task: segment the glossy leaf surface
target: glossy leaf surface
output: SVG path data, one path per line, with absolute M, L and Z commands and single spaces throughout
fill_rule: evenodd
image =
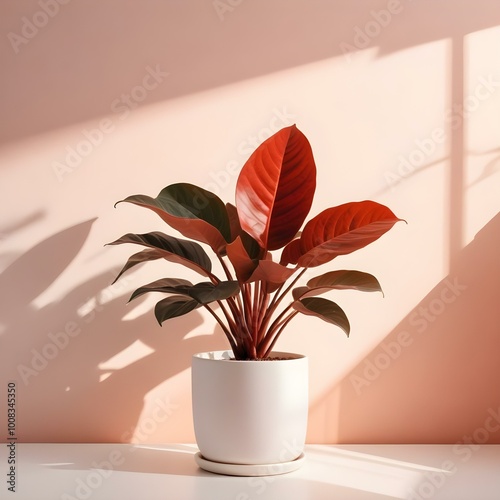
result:
M 198 243 L 173 237 L 160 232 L 150 232 L 152 233 L 138 234 L 129 233 L 108 245 L 114 245 L 128 243 L 139 244 L 155 250 L 160 253 L 162 257 L 169 261 L 179 263 L 205 276 L 211 273 L 212 264 L 210 259 L 202 247 Z
M 293 308 L 303 314 L 315 316 L 327 322 L 340 327 L 349 337 L 350 327 L 348 319 L 343 310 L 335 303 L 326 299 L 317 297 L 311 297 L 298 300 L 293 303 Z
M 184 315 L 201 306 L 201 304 L 195 300 L 189 297 L 175 295 L 166 298 L 158 302 L 155 307 L 155 317 L 160 325 L 168 319 Z
M 114 284 L 121 276 L 125 272 L 131 268 L 141 263 L 148 261 L 157 260 L 163 258 L 162 251 L 155 249 L 146 249 L 134 254 L 130 257 L 125 265 L 121 270 L 115 279 L 112 284 Z
M 215 194 L 191 184 L 185 183 L 179 183 L 168 186 L 162 190 L 155 199 L 145 195 L 136 195 L 130 196 L 117 203 L 126 202 L 150 209 L 159 215 L 165 222 L 178 231 L 184 236 L 208 244 L 216 253 L 223 253 L 226 243 L 231 240 L 231 233 L 228 215 L 224 203 Z
M 295 271 L 271 260 L 260 260 L 253 273 L 247 281 L 249 282 L 262 281 L 267 284 L 267 292 L 271 293 L 278 289 L 281 285 L 287 281 Z
M 293 295 L 295 299 L 306 297 L 316 296 L 334 289 L 344 290 L 348 289 L 353 290 L 369 292 L 374 292 L 378 291 L 383 293 L 380 284 L 376 278 L 371 274 L 353 270 L 336 270 L 314 278 L 308 281 L 307 286 L 303 287 L 299 287 L 293 290 Z
M 130 301 L 146 293 L 153 292 L 170 293 L 188 296 L 195 300 L 200 304 L 206 304 L 220 300 L 224 300 L 238 293 L 239 289 L 238 283 L 233 281 L 222 282 L 215 285 L 210 282 L 204 282 L 194 285 L 187 280 L 179 279 L 164 278 L 164 279 L 157 280 L 134 291 L 130 299 Z
M 376 240 L 388 231 L 399 220 L 388 207 L 372 201 L 361 201 L 348 203 L 325 210 L 306 224 L 300 238 L 291 242 L 283 251 L 281 261 L 285 265 L 290 263 L 305 267 L 314 267 L 328 262 L 338 256 L 350 253 L 366 246 Z
M 236 187 L 236 203 L 241 227 L 255 239 L 264 250 L 271 250 L 281 248 L 294 238 L 304 221 L 311 207 L 316 185 L 316 168 L 311 148 L 307 138 L 294 125 L 282 129 L 261 144 L 250 157 L 241 170 Z
M 259 263 L 258 261 L 250 258 L 240 236 L 238 236 L 233 242 L 227 245 L 226 249 L 227 255 L 235 271 L 236 276 L 241 283 L 246 283 Z

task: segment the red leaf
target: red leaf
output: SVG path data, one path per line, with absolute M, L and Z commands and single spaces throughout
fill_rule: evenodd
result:
M 266 250 L 274 250 L 282 247 L 293 239 L 302 225 L 311 207 L 316 185 L 316 168 L 310 144 L 304 134 L 293 125 L 282 129 L 261 144 L 250 157 L 241 170 L 236 187 L 236 204 L 242 228 L 247 232 Z
M 324 211 L 307 223 L 299 240 L 292 241 L 284 250 L 282 255 L 281 264 L 296 263 L 302 267 L 314 267 L 326 263 L 338 256 L 350 253 L 366 246 L 376 240 L 390 229 L 399 220 L 388 207 L 372 201 L 363 201 L 347 203 Z
M 266 282 L 268 293 L 271 293 L 279 288 L 295 271 L 295 269 L 287 268 L 278 263 L 271 260 L 260 260 L 255 270 L 247 281 L 247 282 L 262 281 Z
M 235 271 L 237 277 L 240 282 L 247 282 L 248 279 L 257 266 L 257 262 L 250 258 L 243 244 L 241 237 L 239 235 L 233 242 L 227 245 L 226 249 L 227 255 Z

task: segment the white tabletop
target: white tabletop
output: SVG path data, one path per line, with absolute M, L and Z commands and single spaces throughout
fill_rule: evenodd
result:
M 8 458 L 15 458 L 15 494 L 8 491 L 9 483 L 2 479 L 0 487 L 0 498 L 19 500 L 83 500 L 146 500 L 150 499 L 195 500 L 282 500 L 381 499 L 500 500 L 500 445 L 307 445 L 305 464 L 297 471 L 278 476 L 256 477 L 232 477 L 213 474 L 199 469 L 194 460 L 194 455 L 198 450 L 194 445 L 56 444 L 18 444 L 11 455 L 7 445 L 1 445 L 0 466 L 2 478 L 9 471 Z

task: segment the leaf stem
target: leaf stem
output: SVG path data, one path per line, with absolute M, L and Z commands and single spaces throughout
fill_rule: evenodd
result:
M 231 332 L 222 320 L 208 304 L 203 304 L 203 306 L 215 319 L 220 326 L 227 338 L 230 344 L 234 354 L 237 355 L 238 349 L 237 344 Z
M 266 349 L 262 357 L 265 358 L 269 356 L 277 341 L 282 332 L 288 324 L 298 313 L 298 311 L 293 311 L 289 316 L 282 321 L 281 325 L 275 334 L 270 344 Z

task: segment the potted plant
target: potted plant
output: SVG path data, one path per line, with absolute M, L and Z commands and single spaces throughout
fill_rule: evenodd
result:
M 281 334 L 297 314 L 315 316 L 338 327 L 349 336 L 350 326 L 345 313 L 335 302 L 320 296 L 331 290 L 352 289 L 363 291 L 382 291 L 379 282 L 370 274 L 353 270 L 334 270 L 321 274 L 298 286 L 301 276 L 308 270 L 328 263 L 337 257 L 361 249 L 387 232 L 399 220 L 388 207 L 372 201 L 352 202 L 326 209 L 303 225 L 312 205 L 316 184 L 316 168 L 310 144 L 304 134 L 294 125 L 282 129 L 258 146 L 241 169 L 236 186 L 236 204 L 225 203 L 216 195 L 192 184 L 180 183 L 167 186 L 154 198 L 143 195 L 134 195 L 122 200 L 154 211 L 172 228 L 181 233 L 187 240 L 158 232 L 125 235 L 110 244 L 134 243 L 146 248 L 130 257 L 116 279 L 133 266 L 151 260 L 163 259 L 183 265 L 204 277 L 196 284 L 181 278 L 161 278 L 134 291 L 130 300 L 151 292 L 166 294 L 155 306 L 155 316 L 159 323 L 202 307 L 211 314 L 226 336 L 230 351 L 194 354 L 192 366 L 193 411 L 196 439 L 201 452 L 197 461 L 203 468 L 233 474 L 263 474 L 285 472 L 297 467 L 303 454 L 307 421 L 307 358 L 298 354 L 275 352 L 274 347 Z M 201 243 L 213 252 L 219 269 L 214 271 L 212 261 Z

